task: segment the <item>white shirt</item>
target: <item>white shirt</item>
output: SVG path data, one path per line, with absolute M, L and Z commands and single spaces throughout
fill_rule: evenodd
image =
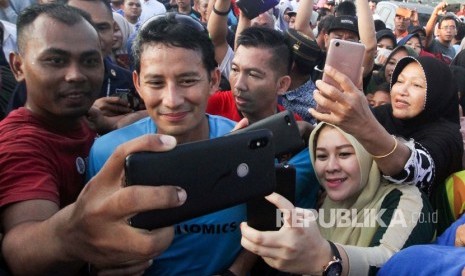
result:
M 17 50 L 16 25 L 9 22 L 8 21 L 0 20 L 0 28 L 3 28 L 4 32 L 3 41 L 3 52 L 8 63 L 9 61 L 9 54 L 12 52 L 16 52 Z
M 164 5 L 160 2 L 156 0 L 141 0 L 141 4 L 142 10 L 141 14 L 139 18 L 139 23 L 142 24 L 147 20 L 152 17 L 156 15 L 166 13 L 166 9 Z
M 20 12 L 27 7 L 37 2 L 35 1 L 37 0 L 9 0 L 9 7 L 5 8 L 6 9 L 0 8 L 0 20 L 3 20 L 8 21 L 14 24 L 16 24 L 17 18 Z

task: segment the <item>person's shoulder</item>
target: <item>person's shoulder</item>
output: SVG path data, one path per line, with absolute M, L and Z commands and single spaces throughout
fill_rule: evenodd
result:
M 217 115 L 215 115 L 207 114 L 209 122 L 210 130 L 210 137 L 217 137 L 222 136 L 229 132 L 233 129 L 236 124 L 236 122 L 224 117 Z
M 288 163 L 292 165 L 301 164 L 308 164 L 310 170 L 311 169 L 312 169 L 311 165 L 309 148 L 307 147 L 304 148 L 295 154 L 289 159 Z
M 0 121 L 0 134 L 1 140 L 13 138 L 14 139 L 24 138 L 29 139 L 30 136 L 35 134 L 39 135 L 46 131 L 40 123 L 24 108 L 20 108 L 14 110 L 9 113 L 7 117 Z M 30 133 L 32 135 L 23 135 L 26 133 Z
M 390 183 L 385 185 L 392 185 L 395 189 L 387 189 L 383 200 L 381 204 L 381 209 L 388 210 L 392 210 L 386 213 L 390 213 L 395 209 L 401 210 L 402 215 L 406 216 L 412 212 L 427 213 L 432 212 L 432 208 L 430 203 L 428 199 L 425 194 L 420 191 L 419 188 L 414 185 L 400 184 L 394 184 Z M 393 216 L 397 214 L 392 213 Z
M 132 75 L 131 71 L 128 70 L 120 66 L 109 60 L 105 59 L 105 69 L 109 74 L 111 77 L 117 79 L 123 77 L 127 77 L 127 76 L 131 77 Z
M 207 113 L 211 113 L 216 114 L 223 111 L 227 106 L 231 106 L 233 103 L 235 107 L 234 100 L 234 98 L 232 94 L 232 91 L 228 90 L 230 91 L 218 91 L 216 92 L 208 98 L 207 111 Z
M 302 117 L 296 113 L 294 112 L 292 112 L 293 115 L 296 121 L 303 121 Z M 283 105 L 279 104 L 278 104 L 277 108 L 279 112 L 285 111 L 286 109 Z
M 213 95 L 210 96 L 209 100 L 228 100 L 233 99 L 233 95 L 231 90 L 224 90 L 226 91 L 218 90 L 220 91 L 216 91 Z

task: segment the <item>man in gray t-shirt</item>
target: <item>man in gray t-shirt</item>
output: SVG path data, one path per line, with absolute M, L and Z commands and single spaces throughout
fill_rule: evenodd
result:
M 438 14 L 445 9 L 445 2 L 440 2 L 435 8 L 427 24 L 426 29 L 426 42 L 428 51 L 435 54 L 440 53 L 443 55 L 447 56 L 452 60 L 455 56 L 456 53 L 453 47 L 452 42 L 457 33 L 457 23 L 454 17 L 450 15 L 447 15 L 441 18 L 438 23 L 437 36 L 434 40 L 433 35 L 435 26 L 438 18 Z

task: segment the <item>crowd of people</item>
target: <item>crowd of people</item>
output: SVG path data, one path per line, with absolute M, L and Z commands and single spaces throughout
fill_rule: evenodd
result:
M 250 19 L 235 0 L 41 0 L 16 1 L 0 0 L 0 76 L 0 228 L 1 246 L 0 275 L 98 274 L 103 275 L 382 275 L 442 274 L 465 276 L 465 175 L 464 170 L 465 112 L 465 25 L 457 14 L 446 12 L 447 2 L 437 4 L 425 26 L 420 25 L 417 11 L 398 7 L 391 31 L 375 12 L 377 1 L 286 0 Z M 238 205 L 163 228 L 147 230 L 130 226 L 129 219 L 140 211 L 180 207 L 190 195 L 175 183 L 152 183 L 164 186 L 125 186 L 124 160 L 130 153 L 171 151 L 176 145 L 217 138 L 286 110 L 293 112 L 304 145 L 298 150 L 279 156 L 273 161 L 295 168 L 295 195 L 293 202 L 275 192 L 265 198 L 277 207 L 276 223 L 284 223 L 278 231 L 260 231 L 247 224 L 247 203 Z M 325 63 L 330 42 L 336 39 L 363 44 L 364 54 L 360 68 L 350 68 L 362 73 L 358 82 Z M 331 83 L 322 80 L 323 76 L 333 79 Z

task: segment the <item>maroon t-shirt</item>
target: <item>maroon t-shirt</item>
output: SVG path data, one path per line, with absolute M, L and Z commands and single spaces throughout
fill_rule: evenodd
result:
M 4 120 L 0 121 L 0 207 L 13 203 L 27 200 L 40 199 L 53 201 L 62 208 L 75 201 L 85 183 L 87 158 L 96 134 L 83 122 L 74 129 L 65 133 L 58 131 L 25 108 L 21 108 L 11 112 Z

